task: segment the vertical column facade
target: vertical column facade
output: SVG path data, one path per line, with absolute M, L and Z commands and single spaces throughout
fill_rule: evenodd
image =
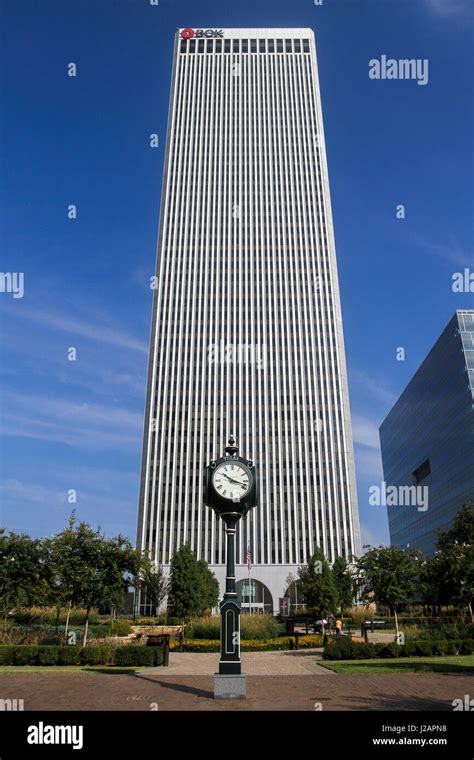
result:
M 179 30 L 176 35 L 157 259 L 157 288 L 154 295 L 137 541 L 159 564 L 168 565 L 174 551 L 185 542 L 214 567 L 225 564 L 223 527 L 202 504 L 204 465 L 220 453 L 231 432 L 237 437 L 241 452 L 259 467 L 259 506 L 236 529 L 236 563 L 243 565 L 249 544 L 257 580 L 259 565 L 298 567 L 320 546 L 330 561 L 340 554 L 349 559 L 361 550 L 340 301 L 314 37 L 311 29 L 269 29 Z

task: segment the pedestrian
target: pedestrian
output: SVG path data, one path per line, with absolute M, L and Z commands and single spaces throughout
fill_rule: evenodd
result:
M 335 619 L 333 613 L 329 613 L 327 617 L 328 625 L 328 630 L 329 636 L 332 636 L 333 632 L 333 627 Z
M 337 621 L 336 619 L 336 635 L 340 635 L 342 632 L 342 621 L 338 619 Z

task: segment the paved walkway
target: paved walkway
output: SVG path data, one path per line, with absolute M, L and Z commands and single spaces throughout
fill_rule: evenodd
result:
M 0 698 L 23 699 L 25 711 L 38 710 L 100 710 L 145 711 L 158 709 L 162 711 L 203 710 L 234 711 L 239 710 L 304 711 L 325 710 L 437 710 L 453 711 L 452 701 L 472 692 L 473 681 L 471 676 L 460 674 L 438 674 L 432 673 L 376 675 L 336 675 L 328 671 L 328 675 L 252 675 L 247 678 L 247 700 L 214 701 L 212 675 L 165 675 L 165 669 L 151 673 L 143 671 L 124 673 L 102 672 L 62 673 L 9 673 L 0 675 Z
M 74 672 L 15 672 L 0 674 L 0 698 L 23 699 L 26 710 L 194 710 L 452 710 L 452 701 L 472 692 L 472 676 L 452 673 L 383 674 L 337 675 L 318 664 L 323 650 L 249 652 L 242 654 L 243 669 L 247 676 L 247 699 L 243 701 L 213 701 L 213 674 L 217 669 L 219 653 L 171 653 L 169 668 L 149 668 L 138 671 L 120 672 L 108 670 Z
M 292 651 L 247 652 L 241 653 L 242 671 L 249 675 L 255 676 L 270 675 L 303 675 L 314 674 L 325 676 L 331 671 L 317 664 L 317 660 L 322 658 L 322 649 L 302 649 L 304 650 Z M 219 653 L 184 653 L 171 652 L 169 667 L 165 668 L 149 668 L 142 671 L 148 674 L 153 674 L 170 676 L 179 675 L 210 675 L 218 670 Z

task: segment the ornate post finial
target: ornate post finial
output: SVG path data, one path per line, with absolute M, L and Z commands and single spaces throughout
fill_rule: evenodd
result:
M 225 449 L 226 453 L 232 456 L 236 455 L 238 451 L 238 445 L 236 445 L 235 439 L 233 435 L 230 435 L 229 439 L 228 440 L 228 445 Z

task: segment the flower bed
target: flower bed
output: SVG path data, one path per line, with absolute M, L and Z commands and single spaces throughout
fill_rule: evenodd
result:
M 241 640 L 240 645 L 242 652 L 247 651 L 265 651 L 286 650 L 293 649 L 295 645 L 295 637 L 291 636 L 287 636 L 274 639 L 260 640 Z M 183 642 L 183 651 L 188 652 L 220 652 L 220 643 L 218 639 L 185 639 Z M 322 636 L 312 636 L 308 635 L 299 637 L 299 648 L 314 648 L 321 647 L 323 643 Z M 180 649 L 180 644 L 179 640 L 171 639 L 170 644 L 170 651 L 176 651 Z

